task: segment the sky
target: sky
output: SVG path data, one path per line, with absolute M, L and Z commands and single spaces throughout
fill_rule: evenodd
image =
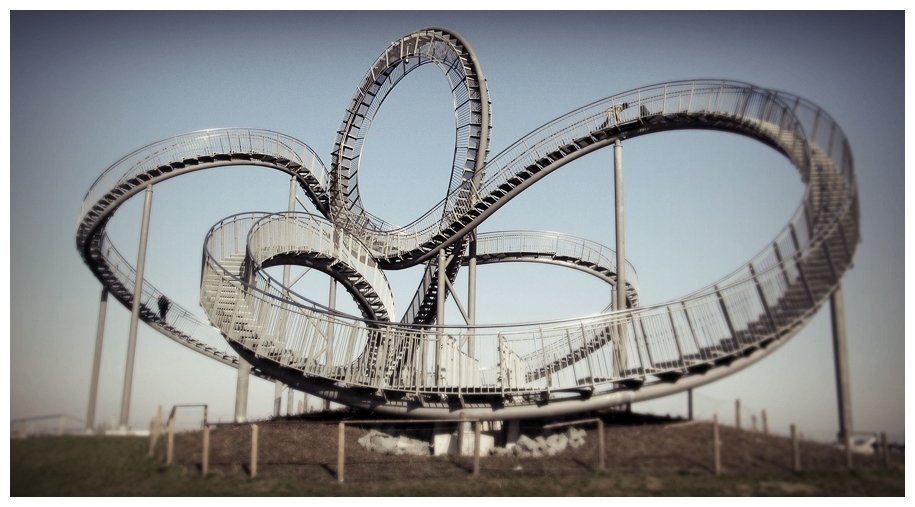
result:
M 85 419 L 101 288 L 74 248 L 80 202 L 97 177 L 121 157 L 148 144 L 185 132 L 218 127 L 251 127 L 278 131 L 307 143 L 326 163 L 345 109 L 364 73 L 391 41 L 427 26 L 445 26 L 465 36 L 480 60 L 493 104 L 492 155 L 553 118 L 607 96 L 655 83 L 696 78 L 726 78 L 802 96 L 825 109 L 843 129 L 851 144 L 861 199 L 862 237 L 852 270 L 843 278 L 854 425 L 859 432 L 887 431 L 890 440 L 905 441 L 904 168 L 904 13 L 751 12 L 226 12 L 10 12 L 10 419 L 65 413 Z M 706 286 L 744 264 L 773 240 L 799 206 L 804 188 L 796 170 L 773 149 L 734 134 L 675 131 L 624 142 L 626 254 L 640 276 L 642 304 L 667 302 Z M 435 66 L 425 66 L 404 79 L 384 102 L 365 145 L 359 183 L 366 209 L 392 223 L 408 223 L 441 200 L 447 188 L 454 140 L 453 108 L 446 81 Z M 250 166 L 196 172 L 155 186 L 146 270 L 147 279 L 177 303 L 199 315 L 200 258 L 204 235 L 215 222 L 236 212 L 285 210 L 290 179 L 280 172 Z M 738 373 L 695 390 L 694 415 L 734 423 L 734 399 L 742 400 L 744 424 L 765 409 L 772 432 L 787 433 L 792 422 L 811 439 L 834 440 L 838 423 L 828 304 L 802 331 L 769 357 Z M 495 213 L 480 230 L 554 230 L 613 246 L 612 150 L 600 150 L 549 175 Z M 145 429 L 157 406 L 206 402 L 213 420 L 232 419 L 237 371 L 185 348 L 140 324 L 129 425 Z M 478 323 L 506 323 L 592 315 L 609 303 L 609 289 L 589 275 L 548 265 L 506 264 L 479 268 Z M 115 420 L 120 407 L 130 310 L 110 299 L 105 329 L 97 421 Z M 109 224 L 109 235 L 127 259 L 136 259 L 142 197 L 124 204 Z M 399 317 L 411 299 L 422 268 L 389 273 Z M 273 383 L 252 378 L 248 412 L 250 418 L 267 417 L 272 409 Z M 685 393 L 635 405 L 634 410 L 685 416 Z M 296 288 L 326 299 L 327 277 L 308 273 Z M 466 303 L 466 272 L 455 285 Z M 458 323 L 456 307 L 449 303 L 447 322 Z M 343 294 L 338 307 L 356 311 Z

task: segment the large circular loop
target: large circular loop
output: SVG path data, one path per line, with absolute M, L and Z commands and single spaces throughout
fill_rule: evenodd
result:
M 364 141 L 381 104 L 401 79 L 420 66 L 431 63 L 439 67 L 449 82 L 454 104 L 456 143 L 446 201 L 442 217 L 464 213 L 473 203 L 474 189 L 482 180 L 490 133 L 490 117 L 488 92 L 481 68 L 471 48 L 458 34 L 443 28 L 430 27 L 420 30 L 393 42 L 378 58 L 365 75 L 347 109 L 336 139 L 331 159 L 331 179 L 329 188 L 331 199 L 331 216 L 336 225 L 364 237 L 366 230 L 390 231 L 399 228 L 373 216 L 363 208 L 358 185 L 358 175 Z

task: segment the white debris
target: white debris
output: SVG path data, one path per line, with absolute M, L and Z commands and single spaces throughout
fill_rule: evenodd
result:
M 525 435 L 520 435 L 514 445 L 508 448 L 492 448 L 491 455 L 511 455 L 519 457 L 531 457 L 554 456 L 565 451 L 568 447 L 577 448 L 584 444 L 585 430 L 581 430 L 570 428 L 565 433 L 557 433 L 547 432 L 547 436 L 541 435 L 531 438 Z
M 429 442 L 415 439 L 403 434 L 389 434 L 373 429 L 358 440 L 358 443 L 367 449 L 376 452 L 399 455 L 407 454 L 410 455 L 431 455 Z

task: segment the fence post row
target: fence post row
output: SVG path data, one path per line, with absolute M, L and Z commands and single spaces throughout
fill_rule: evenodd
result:
M 598 470 L 606 470 L 606 452 L 603 420 L 597 418 L 588 420 L 554 424 L 545 426 L 544 429 L 557 426 L 569 426 L 591 422 L 597 422 L 598 438 Z M 340 421 L 338 428 L 337 483 L 343 483 L 345 476 L 345 422 Z M 715 413 L 712 422 L 713 454 L 714 460 L 714 474 L 717 476 L 722 474 L 721 453 L 721 443 L 718 417 Z M 474 456 L 472 477 L 477 478 L 480 474 L 480 464 L 482 421 L 473 419 L 474 429 Z M 790 424 L 790 436 L 792 444 L 792 471 L 801 472 L 800 441 L 803 437 L 798 431 L 795 424 Z M 250 478 L 256 478 L 258 469 L 259 427 L 255 424 L 251 424 L 251 432 Z M 209 469 L 210 434 L 211 428 L 207 423 L 202 426 L 202 451 L 201 474 L 206 475 Z M 166 463 L 170 465 L 174 460 L 175 415 L 173 410 L 168 420 L 167 433 Z M 879 444 L 883 468 L 890 468 L 890 458 L 885 431 L 879 434 Z M 154 455 L 153 450 L 161 428 L 161 418 L 153 417 L 150 445 L 150 456 Z M 463 431 L 463 425 L 470 422 L 462 412 L 459 421 L 459 438 Z M 763 421 L 764 431 L 768 431 L 765 414 L 763 410 Z M 353 423 L 371 423 L 374 421 L 349 421 Z M 464 448 L 459 445 L 458 453 Z M 410 421 L 414 422 L 428 422 L 426 421 Z

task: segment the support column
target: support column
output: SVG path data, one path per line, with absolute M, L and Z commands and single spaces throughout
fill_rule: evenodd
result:
M 336 297 L 337 291 L 336 280 L 330 277 L 328 308 L 335 311 Z M 330 324 L 328 334 L 330 341 L 327 345 L 326 360 L 330 361 L 330 352 L 333 347 L 334 328 L 333 323 Z M 322 399 L 322 406 L 324 411 L 330 411 L 330 401 L 326 399 Z
M 97 328 L 97 332 L 94 355 L 90 387 L 89 399 L 86 422 L 86 428 L 88 432 L 94 432 L 99 377 L 106 313 L 108 293 L 107 288 L 103 287 L 101 295 Z
M 437 312 L 436 316 L 437 334 L 436 332 L 437 339 L 434 352 L 434 386 L 439 386 L 440 366 L 440 353 L 442 346 L 444 335 L 445 306 L 446 276 L 446 253 L 444 248 L 438 251 L 437 300 Z
M 246 422 L 248 387 L 251 366 L 244 358 L 239 357 L 237 384 L 236 392 L 235 415 L 235 423 L 242 423 Z
M 473 230 L 469 248 L 468 273 L 468 324 L 473 327 L 476 323 L 475 315 L 476 311 L 476 281 L 477 261 L 476 257 L 477 251 L 476 230 Z M 475 353 L 475 330 L 472 328 L 468 336 L 468 355 L 473 358 Z
M 285 350 L 287 327 L 288 309 L 285 301 L 281 306 L 283 312 L 279 335 L 279 343 L 281 350 Z M 282 392 L 285 386 L 281 381 L 275 381 L 274 410 L 274 416 L 279 418 L 282 414 L 281 407 Z M 295 210 L 296 184 L 296 178 L 292 175 L 290 182 L 288 201 L 288 212 L 292 214 Z M 283 294 L 285 298 L 289 298 L 288 290 L 290 283 L 290 264 L 284 264 L 283 269 Z M 287 232 L 295 226 L 287 216 Z M 287 407 L 287 416 L 292 413 L 290 400 Z M 293 390 L 290 389 L 290 395 Z
M 147 185 L 145 195 L 138 255 L 136 270 L 128 344 L 124 384 L 120 413 L 120 430 L 127 430 L 129 418 L 129 411 L 136 346 L 136 342 L 143 285 L 143 281 L 149 225 L 153 193 L 152 185 Z
M 287 386 L 288 391 L 287 396 L 287 405 L 286 412 L 287 416 L 294 415 L 294 403 L 295 391 L 291 387 Z
M 838 439 L 846 446 L 847 463 L 848 467 L 852 467 L 850 451 L 854 432 L 853 427 L 850 393 L 850 381 L 848 365 L 846 333 L 842 287 L 839 285 L 830 297 L 830 310 L 835 364 L 839 421 Z
M 333 353 L 335 338 L 335 327 L 332 322 L 328 330 L 325 354 L 325 363 L 328 368 L 332 367 L 333 357 Z M 330 278 L 328 306 L 331 310 L 335 310 L 337 294 L 337 282 L 332 278 Z
M 614 302 L 614 309 L 618 311 L 626 309 L 626 281 L 625 270 L 626 266 L 625 255 L 624 214 L 623 171 L 621 141 L 617 139 L 614 145 L 614 179 L 615 213 L 616 254 L 617 274 L 617 281 Z M 621 326 L 617 334 L 616 346 L 619 363 L 616 370 L 617 376 L 628 367 L 628 360 L 623 339 L 623 330 Z

